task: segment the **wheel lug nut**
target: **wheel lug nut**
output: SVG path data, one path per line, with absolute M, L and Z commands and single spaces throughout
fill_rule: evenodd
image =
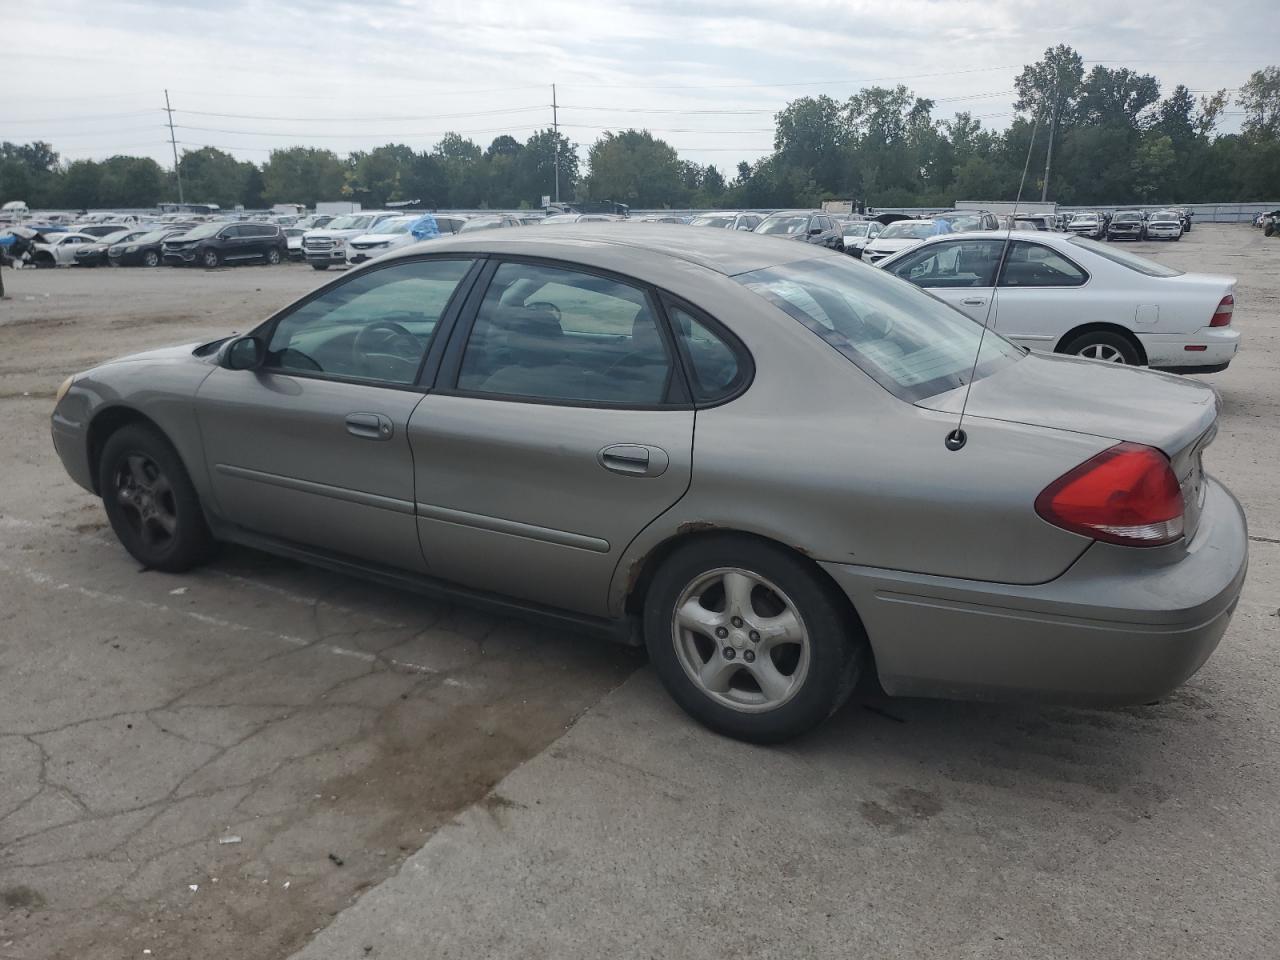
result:
M 725 647 L 723 650 L 723 655 L 726 660 L 733 660 L 736 656 L 736 652 L 733 647 Z
M 753 663 L 756 658 L 755 652 L 749 649 L 745 651 L 743 655 L 745 662 L 749 663 Z
M 715 634 L 717 638 L 721 639 L 725 639 L 728 635 L 728 630 L 722 626 L 715 629 Z
M 760 635 L 757 631 L 753 630 L 749 632 L 749 639 L 754 643 L 758 643 L 760 640 Z
M 736 616 L 731 618 L 732 625 L 736 628 L 741 628 L 743 625 L 743 621 L 741 617 Z

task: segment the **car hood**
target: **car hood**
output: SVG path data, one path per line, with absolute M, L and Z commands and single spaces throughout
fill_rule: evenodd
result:
M 351 238 L 352 242 L 361 243 L 391 243 L 395 242 L 397 238 L 401 238 L 408 235 L 402 234 L 361 234 Z
M 351 229 L 340 229 L 336 230 L 320 229 L 307 231 L 304 235 L 304 239 L 329 239 L 333 240 L 340 239 L 348 239 L 362 235 L 363 228 L 353 228 Z
M 1123 441 L 1133 441 L 1157 447 L 1173 459 L 1211 429 L 1218 414 L 1218 396 L 1211 386 L 1179 376 L 1080 358 L 1031 354 L 972 384 L 966 415 L 1035 425 Z M 961 387 L 918 402 L 927 409 L 959 414 L 966 390 Z
M 195 360 L 194 351 L 203 344 L 199 341 L 185 344 L 154 349 L 112 359 L 100 366 L 107 366 L 120 363 L 148 361 Z
M 877 238 L 868 244 L 868 249 L 877 252 L 895 252 L 909 248 L 922 243 L 923 239 L 905 238 L 893 238 L 886 240 Z

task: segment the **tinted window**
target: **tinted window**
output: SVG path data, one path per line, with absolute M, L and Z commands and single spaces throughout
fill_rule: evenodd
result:
M 1013 243 L 999 283 L 1003 287 L 1058 287 L 1083 285 L 1088 279 L 1087 274 L 1073 263 L 1052 249 L 1038 244 L 1020 241 Z
M 432 260 L 403 262 L 382 269 L 355 275 L 351 280 L 329 290 L 282 319 L 272 334 L 265 366 L 287 372 L 310 372 L 408 385 L 415 380 L 421 359 L 455 288 L 470 267 L 470 261 Z
M 832 257 L 783 265 L 743 274 L 733 278 L 811 330 L 889 391 L 910 402 L 961 386 L 967 381 L 981 342 L 981 351 L 975 377 L 980 379 L 1021 357 L 1019 349 L 991 331 L 982 336 L 982 325 L 898 278 L 845 257 Z
M 703 403 L 716 402 L 734 394 L 744 385 L 749 374 L 746 359 L 720 335 L 686 309 L 678 305 L 668 303 L 668 314 L 674 333 L 685 351 L 692 377 L 692 387 L 695 400 Z
M 644 291 L 608 278 L 538 265 L 507 263 L 497 269 L 478 314 L 465 351 L 458 380 L 458 388 L 479 393 L 527 397 L 566 402 L 581 401 L 653 406 L 665 400 L 671 365 L 658 323 Z
M 977 241 L 956 241 L 932 244 L 909 254 L 889 268 L 890 272 L 921 287 L 989 287 L 993 285 L 1004 242 L 997 240 Z

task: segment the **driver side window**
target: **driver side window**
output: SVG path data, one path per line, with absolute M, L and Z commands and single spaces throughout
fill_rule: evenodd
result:
M 282 319 L 276 326 L 269 341 L 264 368 L 285 373 L 317 374 L 402 385 L 413 383 L 436 328 L 456 288 L 471 266 L 471 260 L 423 260 L 402 262 L 381 269 L 363 272 L 318 296 Z

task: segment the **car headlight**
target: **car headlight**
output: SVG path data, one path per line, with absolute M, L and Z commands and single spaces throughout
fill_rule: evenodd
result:
M 136 252 L 137 248 L 138 249 L 136 245 L 130 245 L 125 248 L 124 252 L 129 253 Z
M 55 397 L 55 408 L 65 396 L 74 382 L 75 376 L 73 375 L 66 378 L 57 391 Z

